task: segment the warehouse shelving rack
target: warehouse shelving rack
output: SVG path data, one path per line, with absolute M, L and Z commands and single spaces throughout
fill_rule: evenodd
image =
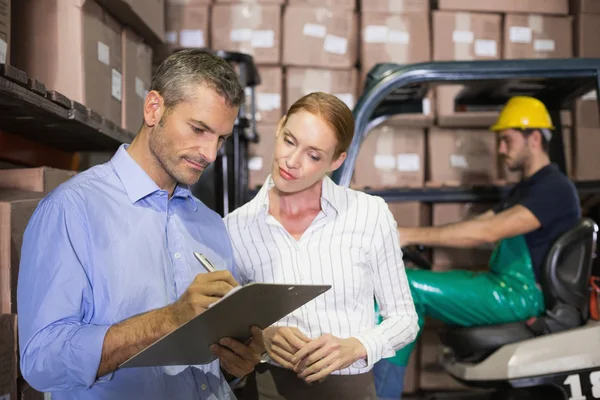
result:
M 355 135 L 348 151 L 347 159 L 332 177 L 335 182 L 346 187 L 350 184 L 360 147 L 370 130 L 378 124 L 394 115 L 421 112 L 422 101 L 430 89 L 443 85 L 460 84 L 464 87 L 455 100 L 456 106 L 501 106 L 513 95 L 526 95 L 535 97 L 546 103 L 557 131 L 550 143 L 550 158 L 565 172 L 565 159 L 560 111 L 571 108 L 576 99 L 589 92 L 600 88 L 600 59 L 536 59 L 531 60 L 473 61 L 433 62 L 408 65 L 378 64 L 369 72 L 364 91 L 359 98 L 353 112 L 355 120 Z M 386 201 L 395 202 L 403 201 L 440 202 L 495 202 L 511 187 L 491 187 L 450 188 L 402 188 L 367 192 L 382 196 Z M 600 182 L 576 182 L 580 194 L 600 194 Z

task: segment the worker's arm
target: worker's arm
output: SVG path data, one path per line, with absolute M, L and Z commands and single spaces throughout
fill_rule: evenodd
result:
M 539 228 L 541 225 L 539 221 L 531 211 L 522 205 L 516 205 L 497 214 L 490 211 L 482 217 L 437 227 L 399 228 L 400 242 L 402 246 L 417 244 L 434 247 L 438 246 L 445 247 L 471 248 L 493 243 L 502 239 L 527 233 Z

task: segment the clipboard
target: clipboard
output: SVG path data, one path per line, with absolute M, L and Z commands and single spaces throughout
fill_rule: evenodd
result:
M 210 349 L 211 345 L 217 343 L 222 337 L 230 337 L 244 343 L 251 338 L 250 327 L 254 325 L 264 329 L 330 289 L 332 285 L 311 285 L 251 283 L 244 286 L 232 294 L 223 298 L 201 314 L 142 350 L 120 365 L 119 368 L 201 365 L 210 363 L 217 358 Z

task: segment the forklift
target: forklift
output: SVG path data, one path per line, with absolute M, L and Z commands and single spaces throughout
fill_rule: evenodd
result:
M 486 389 L 466 393 L 432 394 L 427 399 L 558 399 L 581 400 L 600 398 L 600 323 L 590 318 L 590 281 L 595 256 L 598 230 L 596 213 L 594 218 L 584 218 L 573 228 L 557 239 L 547 254 L 540 283 L 542 287 L 547 310 L 539 319 L 542 329 L 533 329 L 524 321 L 504 325 L 470 327 L 446 326 L 438 332 L 443 346 L 437 359 L 446 372 L 458 381 L 470 387 Z M 349 187 L 361 145 L 373 127 L 396 115 L 422 112 L 423 101 L 430 89 L 443 85 L 463 85 L 462 89 L 455 99 L 455 109 L 500 108 L 511 97 L 519 95 L 532 96 L 542 101 L 549 110 L 556 130 L 550 143 L 550 158 L 566 174 L 565 157 L 560 110 L 570 109 L 577 98 L 600 88 L 600 59 L 537 59 L 526 60 L 431 62 L 410 65 L 378 64 L 369 72 L 363 92 L 354 108 L 355 134 L 345 162 L 331 177 L 338 185 Z M 453 187 L 411 189 L 403 188 L 370 192 L 383 197 L 387 201 L 464 202 L 497 200 L 510 189 L 475 187 L 467 190 Z M 430 263 L 412 248 L 403 248 L 404 257 L 418 268 L 431 269 Z M 600 193 L 600 182 L 576 183 L 579 194 Z

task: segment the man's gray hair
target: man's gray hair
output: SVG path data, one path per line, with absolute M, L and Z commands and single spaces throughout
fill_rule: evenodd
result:
M 232 67 L 224 59 L 204 50 L 194 49 L 188 49 L 174 52 L 160 64 L 152 80 L 150 90 L 156 90 L 163 98 L 167 110 L 190 97 L 189 89 L 195 85 L 203 84 L 214 90 L 223 98 L 229 107 L 239 107 L 245 102 L 245 93 L 238 77 Z

